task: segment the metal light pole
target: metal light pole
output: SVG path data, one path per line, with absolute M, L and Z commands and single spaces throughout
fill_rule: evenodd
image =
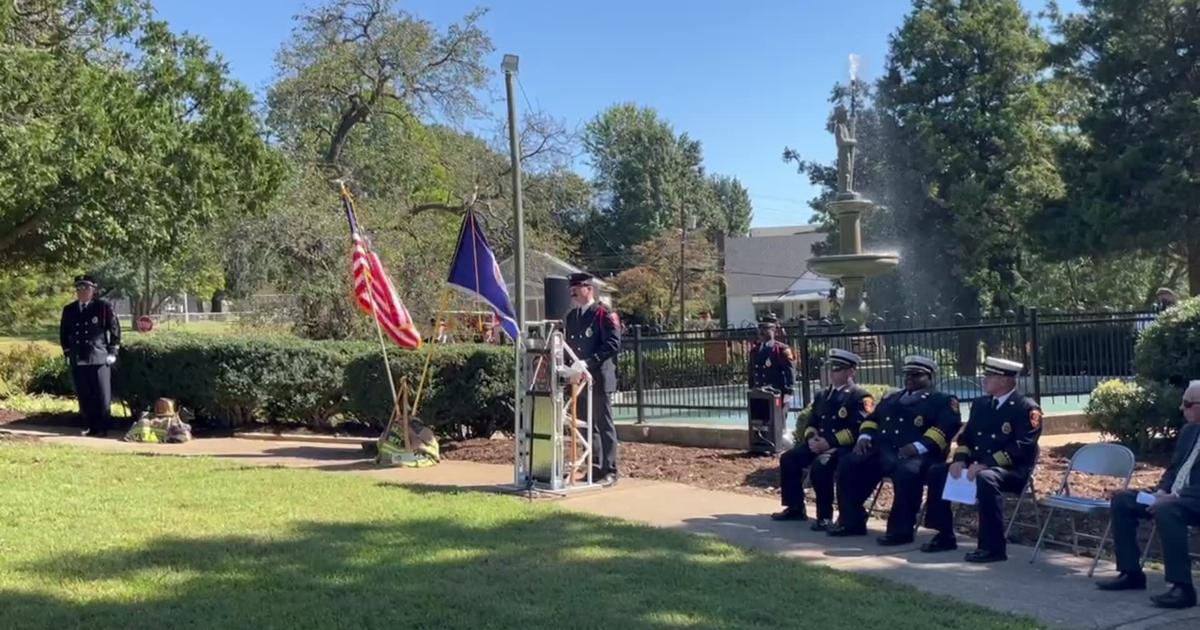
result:
M 680 210 L 681 240 L 680 247 L 680 262 L 679 269 L 680 285 L 679 289 L 680 297 L 680 320 L 679 329 L 681 333 L 685 330 L 686 318 L 686 279 L 685 250 L 687 234 L 686 212 L 684 207 L 681 203 Z
M 511 160 L 512 188 L 515 224 L 513 250 L 514 263 L 515 311 L 519 334 L 523 336 L 526 332 L 525 307 L 525 273 L 523 207 L 521 176 L 519 130 L 517 126 L 516 101 L 514 96 L 514 84 L 520 58 L 515 55 L 505 54 L 501 64 L 505 77 Z M 514 431 L 521 430 L 521 418 L 523 403 L 523 389 L 521 381 L 521 369 L 523 357 L 520 338 L 514 340 L 514 392 Z M 517 437 L 515 450 L 519 457 L 521 439 Z

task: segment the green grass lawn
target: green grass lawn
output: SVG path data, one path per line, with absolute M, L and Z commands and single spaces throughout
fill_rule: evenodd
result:
M 234 322 L 210 321 L 194 321 L 185 323 L 181 321 L 172 320 L 156 323 L 154 330 L 150 333 L 167 331 L 222 335 L 235 334 L 246 334 L 258 332 L 266 334 L 278 334 L 287 332 L 286 326 L 276 326 L 241 324 Z M 0 352 L 11 346 L 32 343 L 45 346 L 50 350 L 58 350 L 58 327 L 56 323 L 47 323 L 39 327 L 10 334 L 0 335 Z M 123 335 L 140 335 L 130 324 L 128 318 L 123 318 L 121 322 Z
M 551 505 L 496 495 L 402 488 L 359 476 L 283 469 L 249 468 L 224 460 L 105 454 L 89 450 L 0 441 L 0 617 L 4 628 L 456 628 L 764 628 L 1010 629 L 1039 627 L 1030 620 L 991 612 L 882 581 L 741 550 L 710 539 L 565 512 Z

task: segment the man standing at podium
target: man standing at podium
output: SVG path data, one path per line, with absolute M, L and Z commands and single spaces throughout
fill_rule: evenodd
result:
M 618 441 L 612 415 L 611 395 L 616 389 L 616 359 L 621 348 L 620 323 L 617 315 L 596 301 L 592 275 L 585 273 L 572 273 L 569 278 L 569 289 L 574 307 L 567 313 L 564 323 L 566 342 L 578 359 L 586 363 L 587 370 L 581 376 L 592 389 L 592 405 L 589 416 L 594 432 L 599 438 L 599 444 L 593 444 L 593 478 L 607 486 L 616 484 L 618 469 Z M 587 396 L 585 389 L 579 396 Z

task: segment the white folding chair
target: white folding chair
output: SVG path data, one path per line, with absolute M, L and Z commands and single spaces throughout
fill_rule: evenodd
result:
M 1100 499 L 1072 496 L 1070 488 L 1070 476 L 1075 473 L 1122 478 L 1122 490 L 1127 488 L 1135 467 L 1135 457 L 1129 449 L 1121 445 L 1104 443 L 1088 445 L 1079 449 L 1072 457 L 1059 488 L 1052 496 L 1044 497 L 1039 503 L 1049 508 L 1036 543 L 1031 563 L 1036 561 L 1055 510 L 1064 510 L 1071 513 L 1073 551 L 1078 552 L 1078 541 L 1081 535 L 1077 532 L 1075 519 L 1077 514 L 1088 516 L 1110 513 L 1111 499 Z M 1092 576 L 1111 530 L 1111 513 L 1104 532 L 1098 543 L 1088 575 Z M 1086 538 L 1095 538 L 1090 535 L 1082 535 Z

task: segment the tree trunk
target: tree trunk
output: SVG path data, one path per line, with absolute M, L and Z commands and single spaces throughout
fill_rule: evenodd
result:
M 1187 225 L 1185 247 L 1187 255 L 1187 272 L 1190 296 L 1200 295 L 1200 218 L 1192 218 Z

